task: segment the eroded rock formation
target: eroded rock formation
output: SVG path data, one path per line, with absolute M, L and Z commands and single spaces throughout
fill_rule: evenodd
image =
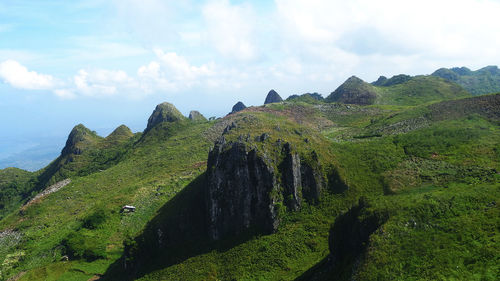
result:
M 209 154 L 207 166 L 207 183 L 205 196 L 207 219 L 210 239 L 216 240 L 241 233 L 246 230 L 251 228 L 263 233 L 273 233 L 279 225 L 279 213 L 284 204 L 291 211 L 298 210 L 303 199 L 314 203 L 318 201 L 323 182 L 317 157 L 310 157 L 315 164 L 307 163 L 294 151 L 289 143 L 281 144 L 275 144 L 282 147 L 280 157 L 273 157 L 254 148 L 246 141 L 227 142 L 222 138 L 216 142 L 214 147 Z

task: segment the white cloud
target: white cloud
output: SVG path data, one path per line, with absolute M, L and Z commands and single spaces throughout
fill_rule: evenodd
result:
M 247 3 L 237 5 L 233 5 L 227 0 L 217 0 L 208 2 L 203 8 L 203 15 L 207 29 L 207 35 L 210 41 L 220 54 L 224 56 L 241 60 L 250 60 L 256 58 L 258 54 L 258 50 L 256 45 L 255 38 L 254 29 L 257 24 L 256 16 L 251 5 Z
M 82 69 L 74 76 L 73 81 L 76 88 L 75 91 L 84 95 L 97 97 L 115 95 L 119 89 L 125 92 L 129 89 L 137 87 L 137 84 L 135 80 L 127 75 L 123 70 L 107 70 L 101 69 L 90 71 Z
M 217 73 L 216 67 L 214 63 L 209 63 L 196 66 L 189 63 L 186 58 L 183 57 L 174 52 L 165 52 L 157 47 L 154 51 L 157 57 L 158 61 L 153 61 L 146 65 L 142 66 L 138 69 L 137 73 L 141 86 L 141 88 L 147 91 L 153 91 L 156 89 L 173 91 L 177 91 L 190 88 L 194 86 L 206 86 L 210 87 L 214 85 L 214 82 L 211 78 L 215 77 L 220 78 L 220 73 Z
M 0 77 L 7 83 L 16 88 L 32 90 L 38 90 L 49 89 L 53 88 L 55 83 L 54 79 L 51 75 L 41 74 L 34 71 L 29 71 L 26 67 L 22 65 L 18 62 L 13 60 L 6 60 L 0 64 Z
M 430 72 L 439 67 L 461 66 L 466 65 L 472 68 L 477 68 L 490 64 L 500 64 L 500 37 L 494 35 L 498 33 L 497 16 L 500 12 L 500 2 L 491 0 L 442 0 L 438 1 L 428 0 L 417 1 L 383 0 L 379 1 L 363 0 L 344 1 L 340 0 L 275 0 L 276 8 L 275 16 L 279 31 L 277 36 L 282 43 L 277 52 L 281 50 L 285 58 L 295 58 L 299 60 L 310 77 L 317 77 L 307 66 L 317 65 L 317 70 L 322 69 L 337 73 L 337 79 L 342 75 L 363 74 L 372 79 L 380 74 L 395 74 L 406 71 L 410 74 Z
M 464 65 L 474 68 L 500 63 L 500 38 L 497 34 L 497 16 L 500 12 L 500 2 L 492 0 L 442 0 L 438 1 L 364 0 L 274 0 L 275 6 L 257 1 L 208 0 L 199 5 L 193 1 L 155 0 L 113 0 L 118 16 L 106 18 L 111 35 L 91 37 L 69 37 L 71 48 L 62 50 L 57 55 L 41 56 L 55 65 L 69 59 L 81 70 L 61 85 L 62 80 L 24 69 L 19 77 L 32 77 L 21 81 L 50 81 L 46 83 L 22 83 L 3 73 L 0 77 L 9 84 L 19 87 L 48 89 L 61 98 L 72 98 L 80 96 L 99 97 L 127 97 L 140 98 L 152 93 L 171 94 L 208 91 L 234 93 L 233 89 L 241 89 L 242 95 L 260 95 L 260 87 L 274 87 L 292 91 L 296 89 L 331 91 L 350 75 L 357 75 L 366 80 L 376 79 L 378 75 L 429 73 L 438 68 Z M 27 61 L 21 54 L 14 55 L 8 50 L 0 50 L 0 59 Z M 107 70 L 98 68 L 118 68 L 129 70 L 130 76 L 122 70 Z M 31 64 L 41 64 L 39 58 L 30 60 Z
M 171 76 L 173 80 L 188 82 L 193 82 L 200 77 L 211 76 L 215 74 L 214 69 L 214 63 L 204 64 L 197 66 L 192 65 L 183 57 L 178 55 L 174 52 L 170 52 L 166 53 L 159 49 L 153 50 L 165 68 L 167 75 Z
M 138 69 L 137 74 L 140 81 L 141 89 L 146 92 L 152 92 L 156 90 L 164 90 L 171 91 L 176 90 L 176 85 L 172 82 L 167 79 L 165 75 L 162 71 L 159 63 L 155 61 L 148 63 L 148 65 L 142 66 Z

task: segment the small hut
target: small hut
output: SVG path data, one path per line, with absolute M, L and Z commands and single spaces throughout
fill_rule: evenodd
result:
M 126 205 L 122 207 L 121 212 L 135 212 L 136 207 L 130 205 Z

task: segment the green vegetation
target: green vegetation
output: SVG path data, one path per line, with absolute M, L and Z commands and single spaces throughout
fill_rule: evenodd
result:
M 431 102 L 468 97 L 470 94 L 461 87 L 446 80 L 431 76 L 417 76 L 405 82 L 394 84 L 387 86 L 377 87 L 379 97 L 375 103 L 378 104 L 406 105 L 416 105 Z
M 349 104 L 368 105 L 375 104 L 386 105 L 413 106 L 433 102 L 467 97 L 471 95 L 459 85 L 438 77 L 432 76 L 417 76 L 413 77 L 406 75 L 398 75 L 388 79 L 382 77 L 374 83 L 370 84 L 354 76 L 347 80 L 326 98 L 326 101 L 333 102 L 340 102 Z
M 16 168 L 7 168 L 0 171 L 0 219 L 8 213 L 19 207 L 19 206 L 24 200 L 26 195 L 29 191 L 27 188 L 29 180 L 32 178 L 33 173 Z
M 474 95 L 479 95 L 500 92 L 500 71 L 497 66 L 488 66 L 475 71 L 472 71 L 464 66 L 460 68 L 456 67 L 451 69 L 443 68 L 437 70 L 431 75 L 443 78 L 458 84 Z
M 377 86 L 368 84 L 377 96 L 372 105 L 349 105 L 318 100 L 310 95 L 304 95 L 284 102 L 249 108 L 215 121 L 190 121 L 169 104 L 160 105 L 153 113 L 145 133 L 134 134 L 123 125 L 104 139 L 80 124 L 73 129 L 60 157 L 36 174 L 9 168 L 0 172 L 0 203 L 4 205 L 0 218 L 0 280 L 16 276 L 21 280 L 86 280 L 102 277 L 111 280 L 307 280 L 355 279 L 360 280 L 496 280 L 500 273 L 500 226 L 499 221 L 500 175 L 500 94 L 470 98 L 462 88 L 440 78 L 425 76 L 413 77 L 399 76 L 388 80 Z M 305 163 L 319 166 L 324 184 L 319 202 L 303 202 L 299 211 L 289 211 L 282 202 L 278 202 L 280 225 L 275 234 L 263 235 L 256 229 L 219 241 L 211 241 L 207 235 L 204 195 L 206 184 L 207 153 L 222 133 L 227 142 L 245 140 L 277 172 L 282 143 L 289 143 Z M 49 185 L 70 177 L 72 183 L 19 210 L 21 204 Z M 358 248 L 349 256 L 335 257 L 343 251 L 329 252 L 339 240 Z M 367 236 L 365 243 L 354 243 L 350 231 L 362 229 Z M 124 205 L 135 205 L 136 212 L 120 211 Z M 169 245 L 158 245 L 159 237 L 168 237 Z M 375 230 L 365 231 L 365 224 L 375 222 Z M 355 226 L 338 228 L 342 221 Z M 124 270 L 124 262 L 134 267 Z M 364 203 L 356 208 L 361 196 Z

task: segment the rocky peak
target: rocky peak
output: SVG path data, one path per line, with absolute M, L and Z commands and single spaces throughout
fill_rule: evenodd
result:
M 128 127 L 124 125 L 120 125 L 120 126 L 116 128 L 113 132 L 106 137 L 107 140 L 112 140 L 127 139 L 133 136 L 133 135 L 132 131 Z
M 457 73 L 449 69 L 445 68 L 440 68 L 430 75 L 439 77 L 452 81 L 456 81 L 458 80 L 460 75 Z
M 274 103 L 283 101 L 283 100 L 279 94 L 273 89 L 271 90 L 270 90 L 266 97 L 264 104 Z
M 384 76 L 380 76 L 378 80 L 372 83 L 372 85 L 377 86 L 381 86 L 388 87 L 390 86 L 404 83 L 412 79 L 412 77 L 408 75 L 404 74 L 398 74 L 400 75 L 395 75 L 389 79 L 388 79 Z
M 387 77 L 383 76 L 379 76 L 379 77 L 376 81 L 372 82 L 372 85 L 376 86 L 380 86 L 384 85 L 384 84 L 388 79 Z
M 172 103 L 165 102 L 156 106 L 156 107 L 151 116 L 149 117 L 147 126 L 145 132 L 149 131 L 151 129 L 158 124 L 164 122 L 174 122 L 185 119 L 185 118 Z
M 372 85 L 355 76 L 352 76 L 347 80 L 333 92 L 328 96 L 326 100 L 332 102 L 340 102 L 348 104 L 353 104 L 366 105 L 373 104 L 377 96 L 375 87 Z
M 238 101 L 232 108 L 232 109 L 231 113 L 235 113 L 245 109 L 247 107 L 240 101 Z
M 207 120 L 200 112 L 193 110 L 191 110 L 189 115 L 189 119 L 193 121 L 207 121 Z
M 84 142 L 89 142 L 91 137 L 97 137 L 97 134 L 84 126 L 83 124 L 77 124 L 72 130 L 69 135 L 64 148 L 61 153 L 62 155 L 75 154 L 81 154 L 81 149 L 78 145 Z

